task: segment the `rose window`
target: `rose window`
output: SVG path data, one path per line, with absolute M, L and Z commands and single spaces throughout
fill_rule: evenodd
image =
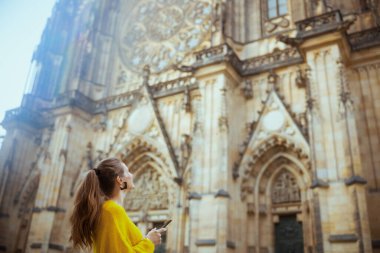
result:
M 174 64 L 180 64 L 190 52 L 194 50 L 207 38 L 210 33 L 212 24 L 212 5 L 209 1 L 191 0 L 143 0 L 137 2 L 126 19 L 122 28 L 120 40 L 120 53 L 123 63 L 130 69 L 135 72 L 141 72 L 144 65 L 149 64 L 152 72 L 156 73 L 164 71 L 168 69 Z

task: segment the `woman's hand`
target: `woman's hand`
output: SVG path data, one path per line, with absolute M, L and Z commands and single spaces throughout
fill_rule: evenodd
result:
M 157 245 L 161 244 L 161 233 L 166 231 L 166 228 L 158 229 L 154 228 L 150 231 L 149 231 L 146 237 L 152 241 L 155 245 Z

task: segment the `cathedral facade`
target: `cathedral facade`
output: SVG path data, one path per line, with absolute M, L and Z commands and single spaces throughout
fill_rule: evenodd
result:
M 58 0 L 33 56 L 27 91 L 19 108 L 8 111 L 2 122 L 7 131 L 0 152 L 0 252 L 77 252 L 70 246 L 68 219 L 73 202 L 73 196 L 85 173 L 105 157 L 119 157 L 135 175 L 136 189 L 126 196 L 124 208 L 143 233 L 168 219 L 172 219 L 163 243 L 155 252 L 182 253 L 375 253 L 380 251 L 380 2 L 375 0 L 342 1 L 335 0 Z

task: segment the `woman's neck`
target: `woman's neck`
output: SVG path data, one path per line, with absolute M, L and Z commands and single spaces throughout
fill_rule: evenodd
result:
M 124 196 L 123 196 L 124 194 L 119 190 L 117 193 L 113 194 L 113 195 L 110 199 L 116 202 L 121 205 L 123 204 Z

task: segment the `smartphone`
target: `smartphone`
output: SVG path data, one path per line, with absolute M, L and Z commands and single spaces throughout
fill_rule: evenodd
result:
M 166 220 L 162 226 L 161 225 L 160 230 L 161 228 L 165 228 L 173 221 L 171 220 Z

